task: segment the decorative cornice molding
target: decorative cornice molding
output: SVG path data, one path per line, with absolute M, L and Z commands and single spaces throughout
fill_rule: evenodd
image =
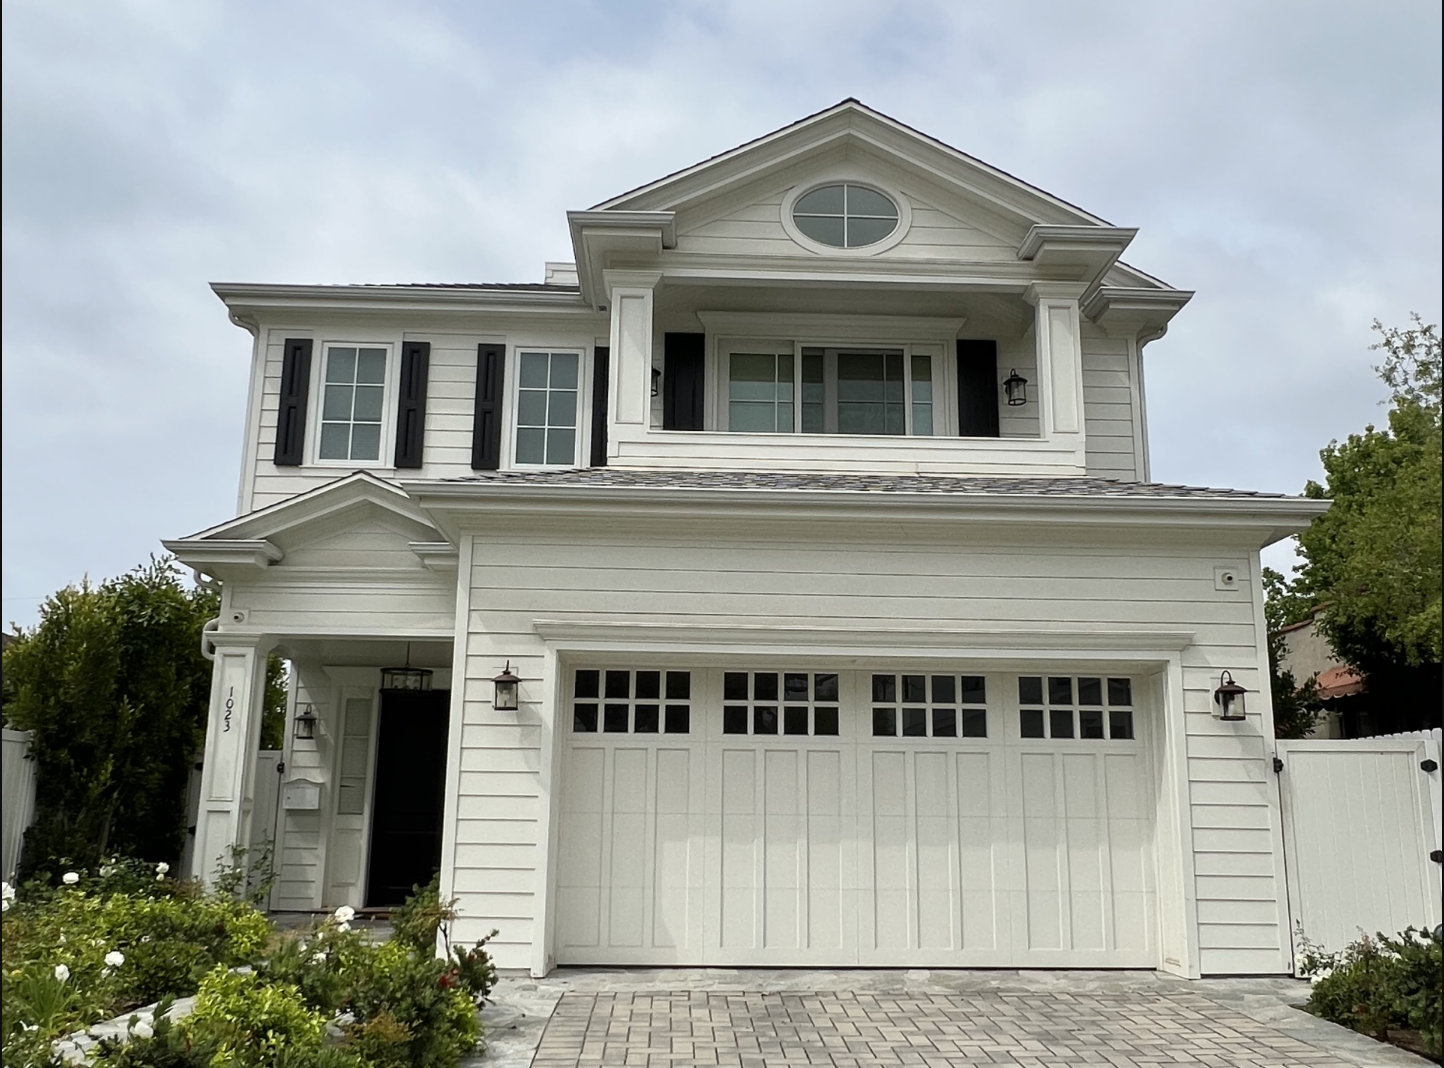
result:
M 238 566 L 264 569 L 284 558 L 282 550 L 266 539 L 217 539 L 189 538 L 161 541 L 164 547 L 185 565 L 205 571 L 215 566 Z

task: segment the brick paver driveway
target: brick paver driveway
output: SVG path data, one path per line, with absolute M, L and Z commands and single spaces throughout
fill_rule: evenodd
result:
M 829 991 L 732 992 L 720 990 L 638 991 L 568 991 L 558 1001 L 532 1062 L 535 1068 L 618 1066 L 685 1068 L 692 1066 L 910 1065 L 1140 1068 L 1165 1065 L 1261 1068 L 1375 1063 L 1342 1054 L 1328 1042 L 1296 1037 L 1181 984 L 1173 988 L 1119 992 L 987 991 L 900 993 Z M 1393 1063 L 1398 1051 L 1379 1046 L 1380 1064 Z

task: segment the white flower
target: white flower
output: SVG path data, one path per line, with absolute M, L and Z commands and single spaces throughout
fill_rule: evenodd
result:
M 6 901 L 12 901 L 16 896 L 16 892 L 13 886 L 7 882 L 0 882 L 0 898 Z
M 154 1036 L 154 1031 L 152 1025 L 144 1020 L 137 1020 L 131 1024 L 129 1030 L 136 1037 L 142 1039 L 148 1039 Z
M 104 955 L 104 963 L 111 967 L 118 967 L 124 964 L 125 958 L 124 954 L 116 949 Z
M 58 939 L 59 944 L 65 944 L 67 941 L 66 935 L 63 932 L 59 934 Z
M 5 898 L 0 900 L 0 912 L 8 912 L 11 906 L 11 899 Z
M 114 874 L 116 869 L 110 865 L 102 865 L 99 870 L 99 873 L 102 878 L 106 878 Z
M 343 922 L 338 925 L 337 930 L 343 932 L 347 932 L 351 930 L 351 926 L 348 922 Z
M 334 919 L 339 923 L 344 924 L 349 923 L 355 916 L 355 909 L 348 905 L 344 905 L 337 908 L 333 914 Z
M 163 876 L 169 873 L 170 867 L 168 863 L 164 862 L 159 862 L 156 866 L 156 871 L 158 874 Z
M 165 873 L 157 873 L 155 877 L 156 881 L 160 882 L 164 881 L 165 877 Z
M 62 877 L 62 881 L 65 885 L 70 886 L 76 885 L 80 880 L 80 875 L 74 871 L 68 871 Z
M 54 977 L 60 982 L 65 983 L 70 977 L 70 969 L 64 964 L 57 964 L 54 969 Z

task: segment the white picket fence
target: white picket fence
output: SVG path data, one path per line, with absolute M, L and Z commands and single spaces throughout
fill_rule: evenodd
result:
M 1349 740 L 1281 740 L 1277 742 L 1288 892 L 1292 920 L 1309 940 L 1335 952 L 1364 934 L 1394 934 L 1410 926 L 1431 929 L 1443 920 L 1444 867 L 1436 858 L 1444 844 L 1444 798 L 1441 794 L 1441 730 Z
M 0 765 L 0 773 L 3 777 L 2 795 L 3 809 L 0 813 L 0 873 L 6 881 L 13 881 L 19 862 L 24 833 L 33 821 L 36 789 L 35 762 L 29 756 L 31 733 L 4 728 L 3 733 L 3 761 Z

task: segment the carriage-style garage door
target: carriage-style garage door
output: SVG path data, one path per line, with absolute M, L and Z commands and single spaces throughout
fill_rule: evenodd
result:
M 1148 717 L 1134 703 L 1137 686 L 1125 678 L 1069 673 L 1014 676 L 956 673 L 583 669 L 571 673 L 570 731 L 566 733 L 558 868 L 556 945 L 559 964 L 633 964 L 1155 967 L 1151 778 L 1143 735 Z

